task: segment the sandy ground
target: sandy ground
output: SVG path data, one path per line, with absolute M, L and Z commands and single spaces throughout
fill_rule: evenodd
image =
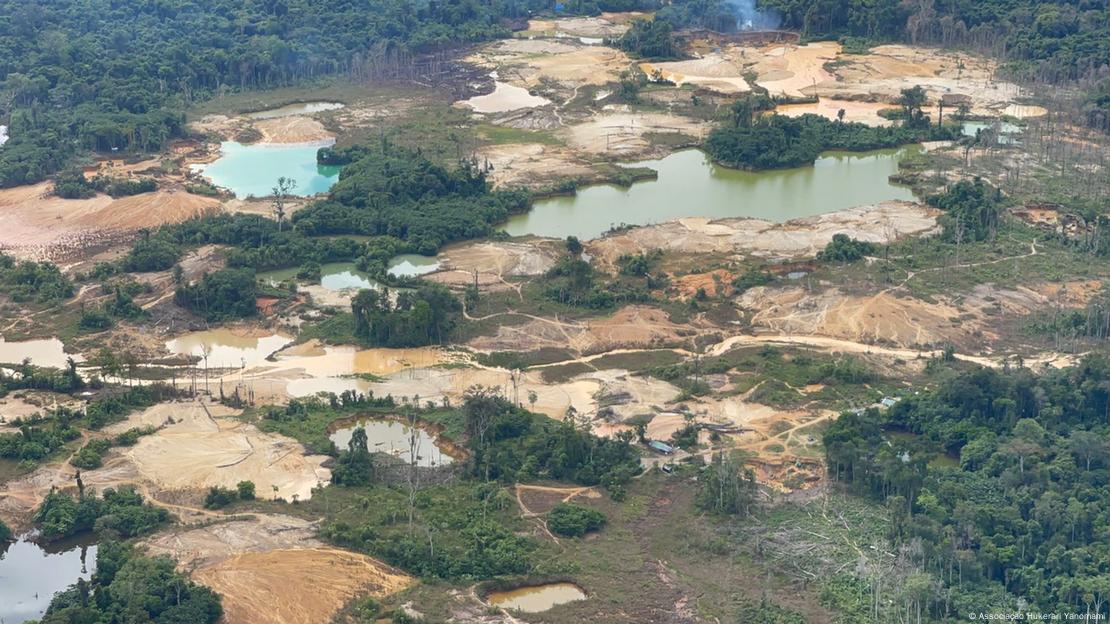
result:
M 743 76 L 741 67 L 719 53 L 711 53 L 702 57 L 690 60 L 653 63 L 640 63 L 639 68 L 651 79 L 661 78 L 680 87 L 687 84 L 724 94 L 737 94 L 749 92 L 751 88 Z
M 833 42 L 816 42 L 800 46 L 791 45 L 783 46 L 773 46 L 762 49 L 757 62 L 752 66 L 758 77 L 756 81 L 758 85 L 765 88 L 770 95 L 784 95 L 792 97 L 814 96 L 816 85 L 832 80 L 833 76 L 824 68 L 825 63 L 835 59 L 840 51 L 840 44 Z M 747 50 L 742 50 L 742 58 L 748 60 Z
M 708 133 L 710 125 L 687 117 L 665 113 L 628 112 L 617 106 L 613 106 L 585 122 L 569 126 L 561 134 L 571 148 L 587 153 L 627 156 L 648 153 L 652 146 L 644 135 L 650 133 L 677 133 L 701 139 Z
M 552 268 L 562 253 L 557 243 L 541 240 L 525 242 L 474 241 L 450 245 L 439 253 L 440 270 L 426 277 L 431 280 L 450 285 L 465 286 L 473 283 L 476 274 L 479 286 L 487 288 L 512 287 L 505 278 L 542 275 Z
M 789 221 L 779 224 L 756 219 L 728 219 L 688 218 L 633 229 L 590 241 L 586 249 L 600 266 L 612 268 L 620 255 L 637 253 L 655 249 L 686 253 L 724 253 L 738 256 L 781 257 L 811 257 L 829 242 L 836 233 L 843 233 L 853 238 L 879 243 L 889 242 L 909 235 L 917 235 L 931 231 L 936 227 L 937 211 L 915 202 L 888 201 Z
M 569 178 L 591 178 L 596 175 L 592 169 L 570 150 L 560 146 L 545 145 L 536 143 L 489 145 L 478 150 L 475 157 L 481 162 L 489 162 L 494 168 L 489 177 L 495 187 L 522 186 L 535 189 L 549 186 L 560 179 Z
M 0 398 L 0 433 L 9 432 L 5 424 L 16 418 L 26 418 L 33 415 L 42 413 L 46 410 L 59 406 L 77 407 L 82 405 L 82 402 L 67 395 L 44 391 L 20 391 Z
M 178 222 L 206 213 L 220 210 L 220 201 L 176 190 L 163 190 L 117 199 L 102 195 L 80 200 L 69 200 L 50 195 L 52 182 L 42 183 L 0 190 L 0 249 L 17 257 L 31 259 L 64 259 L 89 246 L 106 243 L 139 229 Z
M 904 296 L 890 290 L 867 296 L 848 295 L 832 287 L 812 292 L 802 287 L 757 287 L 748 290 L 736 300 L 737 306 L 750 314 L 750 322 L 758 331 L 796 335 L 819 335 L 866 344 L 886 344 L 904 348 L 933 349 L 952 342 L 962 351 L 986 347 L 1000 338 L 997 326 L 1000 318 L 1021 317 L 1056 304 L 1075 307 L 1083 306 L 1102 286 L 1098 281 L 1073 281 L 1063 285 L 1042 283 L 1010 289 L 983 284 L 958 297 L 937 296 L 932 303 Z
M 797 117 L 806 114 L 816 114 L 831 120 L 837 120 L 839 111 L 844 109 L 845 113 L 843 120 L 847 122 L 856 122 L 865 124 L 869 126 L 887 126 L 894 123 L 882 117 L 877 113 L 881 110 L 891 108 L 891 104 L 883 103 L 867 102 L 822 98 L 815 104 L 790 104 L 778 106 L 775 112 L 784 116 Z
M 149 500 L 168 509 L 184 521 L 203 520 L 212 513 L 173 502 L 185 494 L 198 492 L 212 486 L 234 488 L 239 481 L 249 480 L 255 483 L 259 497 L 310 498 L 313 486 L 330 481 L 330 471 L 320 466 L 327 457 L 304 455 L 303 446 L 290 438 L 261 432 L 255 427 L 233 418 L 239 412 L 215 403 L 204 405 L 194 402 L 163 403 L 133 414 L 126 420 L 89 435 L 93 437 L 114 435 L 133 427 L 153 426 L 161 428 L 156 433 L 141 437 L 136 446 L 112 449 L 101 468 L 82 472 L 82 478 L 87 487 L 98 490 L 132 484 Z M 0 517 L 16 526 L 25 526 L 32 512 L 52 489 L 75 489 L 75 469 L 66 458 L 0 485 Z
M 998 114 L 1020 112 L 1032 117 L 1045 112 L 1037 107 L 1010 108 L 1021 95 L 1020 87 L 1015 84 L 995 80 L 996 62 L 980 57 L 941 49 L 921 48 L 904 45 L 885 45 L 874 47 L 869 55 L 842 55 L 837 59 L 843 63 L 834 70 L 835 80 L 818 83 L 818 95 L 848 99 L 894 102 L 902 89 L 920 85 L 925 88 L 930 101 L 935 102 L 942 94 L 962 94 L 971 97 L 973 112 L 985 114 Z
M 850 296 L 833 289 L 811 294 L 801 287 L 782 289 L 759 287 L 747 290 L 737 301 L 738 308 L 751 312 L 751 324 L 761 330 L 794 334 L 815 334 L 865 342 L 886 342 L 905 347 L 924 347 L 954 340 L 958 344 L 967 344 L 972 341 L 975 327 L 958 319 L 960 311 L 950 304 L 930 303 L 886 293 L 869 296 Z
M 193 579 L 216 590 L 222 596 L 226 622 L 256 624 L 312 624 L 329 620 L 348 600 L 367 594 L 378 598 L 399 591 L 412 583 L 412 578 L 368 556 L 328 547 L 315 538 L 315 527 L 304 520 L 284 515 L 261 515 L 187 530 L 177 530 L 158 534 L 144 542 L 151 554 L 167 554 L 177 559 L 180 567 L 191 572 Z
M 618 37 L 629 29 L 629 21 L 645 15 L 637 12 L 627 13 L 603 13 L 599 16 L 593 17 L 574 17 L 554 19 L 537 19 L 529 20 L 526 35 L 568 36 L 592 38 Z
M 309 499 L 313 488 L 330 480 L 330 471 L 320 466 L 328 458 L 321 456 L 306 456 L 300 444 L 285 437 L 261 432 L 254 426 L 232 418 L 239 412 L 222 406 L 196 403 L 166 403 L 134 414 L 125 421 L 106 429 L 107 434 L 148 425 L 163 427 L 158 433 L 142 437 L 136 445 L 122 451 L 122 455 L 133 463 L 141 477 L 163 490 L 187 490 L 217 486 L 232 488 L 240 481 L 249 480 L 254 482 L 260 497 L 272 497 Z
M 531 89 L 548 80 L 560 83 L 566 90 L 573 90 L 583 85 L 601 85 L 618 80 L 620 72 L 629 67 L 630 59 L 621 51 L 609 47 L 584 45 L 565 41 L 515 39 L 496 42 L 487 46 L 465 60 L 475 65 L 497 71 L 500 79 L 516 86 Z
M 296 116 L 289 116 L 269 119 L 256 120 L 253 125 L 263 136 L 262 143 L 285 144 L 318 142 L 336 138 L 333 134 L 325 129 L 324 125 L 312 117 Z
M 666 313 L 658 309 L 635 305 L 623 307 L 608 317 L 581 322 L 535 317 L 521 325 L 502 325 L 494 335 L 477 337 L 468 343 L 469 347 L 482 351 L 528 351 L 545 347 L 568 348 L 582 354 L 600 353 L 625 348 L 658 348 L 685 343 L 685 337 L 697 332 L 688 325 L 679 325 L 670 321 Z

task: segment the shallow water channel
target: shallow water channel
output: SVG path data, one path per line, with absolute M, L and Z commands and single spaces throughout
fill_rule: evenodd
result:
M 534 613 L 546 611 L 558 605 L 579 600 L 585 600 L 587 596 L 583 590 L 573 583 L 559 582 L 533 586 L 522 587 L 510 590 L 490 592 L 486 597 L 490 604 L 510 610 L 516 610 L 528 613 Z
M 911 189 L 889 183 L 888 177 L 897 172 L 897 160 L 911 148 L 856 153 L 832 152 L 823 154 L 812 167 L 756 172 L 736 170 L 714 165 L 700 150 L 684 150 L 661 159 L 631 163 L 627 166 L 649 167 L 658 171 L 658 179 L 636 183 L 626 189 L 608 184 L 582 188 L 574 196 L 559 196 L 536 201 L 529 212 L 511 217 L 503 227 L 513 236 L 530 234 L 562 238 L 571 235 L 584 239 L 596 238 L 612 227 L 622 224 L 643 225 L 686 217 L 752 217 L 779 222 L 887 200 L 913 200 Z
M 365 419 L 345 427 L 340 428 L 330 434 L 330 438 L 341 451 L 347 448 L 356 427 L 363 427 L 367 435 L 367 450 L 387 454 L 408 461 L 410 456 L 410 434 L 413 430 L 406 424 L 391 420 Z M 435 436 L 418 426 L 415 431 L 416 435 L 416 453 L 418 466 L 427 467 L 447 465 L 455 461 L 436 444 Z
M 42 546 L 25 538 L 9 544 L 0 544 L 0 622 L 7 624 L 16 624 L 41 617 L 55 593 L 65 589 L 80 578 L 89 579 L 95 567 L 97 548 L 91 538 L 64 541 Z
M 325 192 L 338 181 L 340 167 L 317 164 L 316 153 L 326 143 L 292 144 L 261 144 L 245 145 L 231 140 L 221 144 L 221 157 L 210 163 L 193 165 L 193 169 L 218 186 L 227 188 L 239 198 L 270 196 L 279 176 L 292 178 L 296 183 L 291 194 L 305 196 Z

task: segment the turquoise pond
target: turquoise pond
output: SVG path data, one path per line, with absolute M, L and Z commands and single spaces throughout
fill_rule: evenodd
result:
M 340 167 L 317 165 L 316 154 L 322 144 L 305 144 L 285 145 L 263 144 L 245 145 L 231 141 L 221 144 L 221 156 L 213 162 L 194 166 L 194 170 L 210 180 L 214 184 L 228 189 L 240 198 L 270 196 L 278 178 L 283 176 L 295 180 L 293 195 L 306 196 L 326 192 L 338 181 Z

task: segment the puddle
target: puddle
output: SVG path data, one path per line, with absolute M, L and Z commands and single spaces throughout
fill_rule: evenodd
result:
M 538 107 L 551 103 L 546 98 L 531 95 L 526 89 L 495 80 L 495 89 L 491 94 L 476 96 L 462 102 L 466 106 L 479 113 L 498 113 L 527 108 Z
M 383 453 L 408 461 L 410 454 L 410 434 L 412 430 L 407 424 L 390 420 L 365 419 L 347 427 L 340 428 L 329 436 L 339 449 L 346 449 L 355 428 L 363 426 L 367 435 L 367 448 L 372 451 Z M 416 430 L 417 442 L 417 466 L 428 467 L 439 466 L 451 464 L 454 460 L 437 445 L 434 436 L 418 426 Z
M 89 579 L 95 567 L 97 548 L 91 535 L 81 539 L 56 542 L 46 546 L 41 546 L 24 538 L 9 544 L 0 544 L 0 622 L 7 624 L 17 624 L 41 617 L 49 605 L 54 593 L 65 589 L 80 578 Z
M 246 114 L 245 117 L 256 120 L 279 118 L 288 116 L 311 115 L 316 113 L 340 109 L 344 107 L 343 103 L 333 102 L 310 102 L 285 105 L 277 108 L 264 110 Z
M 33 340 L 17 342 L 7 342 L 0 336 L 0 364 L 19 364 L 28 357 L 34 365 L 44 367 L 63 368 L 67 366 L 67 358 L 71 357 L 78 362 L 82 362 L 83 358 L 77 354 L 65 354 L 63 343 L 57 338 Z
M 307 196 L 325 192 L 338 181 L 340 166 L 317 165 L 316 154 L 320 148 L 334 143 L 334 141 L 305 144 L 261 144 L 245 145 L 232 141 L 221 143 L 221 157 L 210 163 L 193 165 L 191 169 L 209 179 L 213 184 L 228 189 L 240 198 L 270 196 L 278 178 L 282 176 L 293 179 L 296 183 L 292 195 Z
M 276 333 L 272 334 L 249 332 L 239 332 L 229 329 L 217 329 L 190 333 L 168 341 L 165 346 L 171 353 L 203 357 L 205 349 L 210 349 L 207 363 L 209 368 L 240 368 L 256 364 L 293 341 L 292 337 Z
M 510 590 L 492 592 L 485 597 L 493 605 L 507 609 L 530 613 L 542 612 L 561 604 L 586 599 L 587 595 L 581 588 L 571 583 L 562 582 L 535 586 L 522 587 Z
M 321 264 L 321 277 L 319 284 L 326 289 L 336 291 L 348 289 L 376 289 L 381 286 L 371 278 L 369 274 L 358 270 L 356 264 L 349 262 Z M 258 278 L 268 282 L 274 286 L 283 281 L 296 279 L 299 268 L 290 268 L 259 273 Z
M 424 275 L 435 271 L 439 268 L 440 264 L 437 258 L 433 256 L 427 256 L 415 254 L 402 254 L 391 259 L 387 268 L 389 274 L 400 277 L 410 277 Z

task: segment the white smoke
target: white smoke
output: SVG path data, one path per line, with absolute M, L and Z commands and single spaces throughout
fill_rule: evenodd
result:
M 781 22 L 779 15 L 772 9 L 761 10 L 756 8 L 754 0 L 730 0 L 729 5 L 733 7 L 737 15 L 737 29 L 742 30 L 773 30 L 778 28 Z

